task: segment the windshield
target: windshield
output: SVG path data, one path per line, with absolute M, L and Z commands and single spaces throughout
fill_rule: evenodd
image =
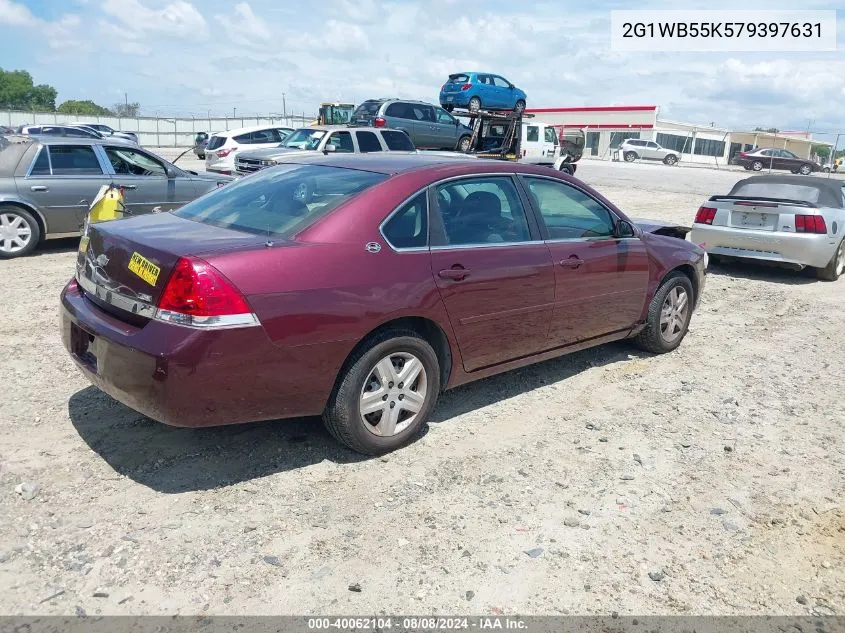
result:
M 387 175 L 350 169 L 313 165 L 288 164 L 261 171 L 213 191 L 173 212 L 178 217 L 229 229 L 287 239 L 309 226 L 355 195 L 386 179 Z
M 285 147 L 308 150 L 316 150 L 322 138 L 326 134 L 326 130 L 316 130 L 312 128 L 302 128 L 295 131 L 282 143 L 281 147 Z

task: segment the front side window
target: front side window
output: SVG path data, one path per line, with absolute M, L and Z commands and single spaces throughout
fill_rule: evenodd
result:
M 386 130 L 381 132 L 383 138 L 390 151 L 414 151 L 415 147 L 407 134 L 398 130 L 396 131 Z
M 544 138 L 545 142 L 556 144 L 558 143 L 558 138 L 554 128 L 548 127 L 544 129 Z
M 115 147 L 107 147 L 105 150 L 108 158 L 116 174 L 121 175 L 145 176 L 166 177 L 166 170 L 163 164 L 144 153 L 135 150 Z
M 528 126 L 527 131 L 526 140 L 529 142 L 537 142 L 539 139 L 539 128 L 536 126 Z
M 457 121 L 454 117 L 447 112 L 441 108 L 436 108 L 437 118 L 437 122 L 441 124 L 455 125 Z
M 354 152 L 354 147 L 351 133 L 344 131 L 342 132 L 335 132 L 329 137 L 327 145 L 334 145 L 336 152 L 346 153 L 350 153 Z
M 614 235 L 614 222 L 610 211 L 594 199 L 570 185 L 546 179 L 526 177 L 525 180 L 543 219 L 549 234 L 549 239 L 571 239 L 609 237 Z
M 406 248 L 425 247 L 428 241 L 427 196 L 426 192 L 422 192 L 400 209 L 397 213 L 393 215 L 383 228 L 383 232 L 386 239 L 394 248 Z
M 493 82 L 495 86 L 502 88 L 509 88 L 511 84 L 503 78 L 498 76 L 493 76 Z
M 448 214 L 441 212 L 440 217 L 443 224 L 447 244 L 454 246 L 522 242 L 531 240 L 525 211 L 513 182 L 509 177 L 478 177 L 440 184 L 437 188 L 438 200 L 448 198 L 449 202 Z
M 351 169 L 313 165 L 287 164 L 261 171 L 217 189 L 173 212 L 176 216 L 202 223 L 258 235 L 268 235 L 284 239 L 292 237 L 332 211 L 348 199 L 386 179 L 387 175 Z
M 383 150 L 379 142 L 378 138 L 374 132 L 364 131 L 357 131 L 356 136 L 360 152 L 364 153 L 373 152 L 379 152 Z
M 52 145 L 49 149 L 53 175 L 101 175 L 103 172 L 92 146 Z

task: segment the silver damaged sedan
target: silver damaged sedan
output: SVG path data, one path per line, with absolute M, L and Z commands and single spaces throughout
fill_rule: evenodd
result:
M 689 238 L 708 252 L 712 259 L 719 257 L 769 261 L 797 269 L 812 267 L 820 279 L 835 282 L 845 271 L 845 183 L 837 179 L 780 175 L 752 177 L 738 181 L 727 195 L 712 196 L 697 212 Z

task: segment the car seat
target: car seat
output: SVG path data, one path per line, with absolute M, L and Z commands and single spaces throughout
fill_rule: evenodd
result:
M 452 244 L 462 244 L 498 242 L 506 241 L 501 232 L 504 227 L 505 221 L 501 214 L 501 201 L 496 194 L 485 191 L 477 191 L 468 195 L 461 204 L 460 214 L 454 223 L 449 237 Z

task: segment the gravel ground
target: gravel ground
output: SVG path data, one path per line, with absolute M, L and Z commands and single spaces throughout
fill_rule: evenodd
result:
M 75 240 L 54 243 L 30 258 L 2 262 L 0 364 L 4 381 L 0 452 L 0 614 L 191 614 L 416 613 L 825 614 L 845 612 L 845 468 L 842 330 L 845 282 L 823 283 L 806 274 L 748 266 L 713 267 L 687 339 L 675 353 L 659 357 L 641 354 L 625 343 L 604 346 L 465 386 L 444 395 L 420 439 L 386 458 L 365 460 L 333 443 L 316 418 L 195 431 L 171 428 L 149 421 L 89 386 L 64 352 L 58 334 L 58 293 L 72 273 Z M 704 196 L 725 191 L 743 172 L 584 162 L 577 174 L 633 215 L 689 222 Z

